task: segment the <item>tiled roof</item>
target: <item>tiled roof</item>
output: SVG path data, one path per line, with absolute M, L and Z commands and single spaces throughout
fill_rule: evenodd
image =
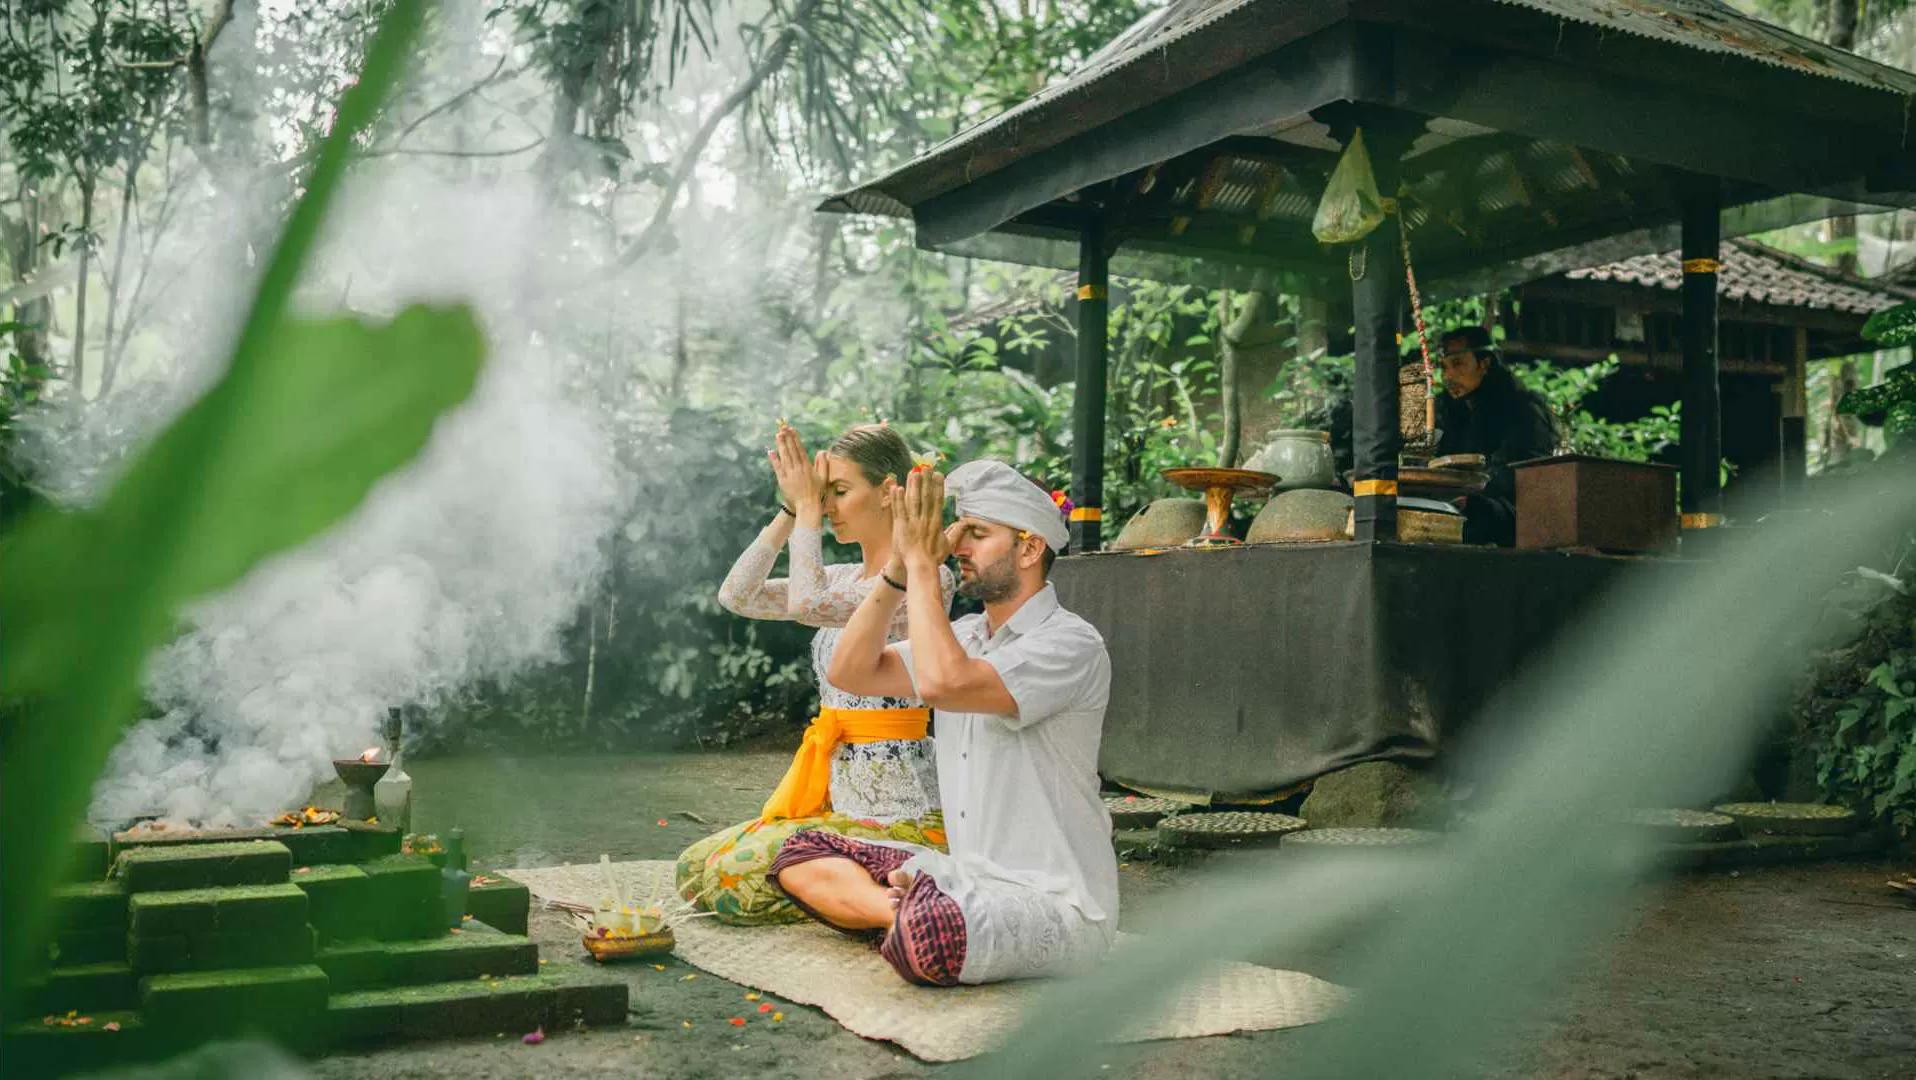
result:
M 1719 295 L 1722 300 L 1868 315 L 1916 297 L 1916 290 L 1879 279 L 1867 279 L 1822 267 L 1753 241 L 1733 239 L 1724 245 L 1719 274 Z M 1590 268 L 1568 271 L 1563 276 L 1571 280 L 1611 282 L 1678 290 L 1683 276 L 1677 252 L 1635 257 Z

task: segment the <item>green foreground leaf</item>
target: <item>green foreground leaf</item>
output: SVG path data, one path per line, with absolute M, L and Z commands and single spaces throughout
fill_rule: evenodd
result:
M 225 376 L 141 455 L 98 508 L 77 512 L 41 510 L 0 541 L 0 612 L 4 612 L 4 648 L 0 648 L 0 689 L 13 707 L 0 728 L 0 991 L 9 1007 L 38 963 L 52 889 L 60 881 L 92 783 L 137 706 L 141 667 L 150 651 L 167 640 L 184 605 L 233 583 L 264 559 L 314 536 L 354 509 L 382 476 L 418 454 L 439 415 L 470 395 L 486 350 L 476 320 L 465 308 L 411 308 L 383 327 L 346 319 L 304 322 L 286 317 L 291 295 L 352 153 L 353 141 L 369 125 L 404 66 L 425 15 L 422 0 L 397 0 L 368 49 L 360 80 L 342 99 L 330 136 L 263 274 Z
M 37 937 L 38 918 L 16 923 L 21 913 L 39 913 L 48 882 L 58 880 L 70 826 L 82 814 L 90 787 L 137 704 L 140 670 L 147 654 L 170 638 L 182 606 L 234 582 L 264 559 L 317 535 L 357 506 L 377 480 L 418 454 L 439 415 L 470 395 L 486 348 L 475 320 L 468 310 L 414 307 L 383 327 L 346 319 L 288 325 L 269 345 L 270 357 L 246 383 L 230 375 L 159 437 L 95 511 L 42 513 L 0 545 L 0 603 L 10 631 L 0 659 L 0 686 L 29 706 L 6 733 L 0 818 L 12 824 L 0 837 L 8 972 L 26 951 L 10 946 Z

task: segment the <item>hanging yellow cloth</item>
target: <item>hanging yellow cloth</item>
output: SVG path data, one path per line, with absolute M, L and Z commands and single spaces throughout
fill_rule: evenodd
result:
M 841 743 L 864 743 L 882 741 L 923 739 L 927 734 L 930 716 L 928 707 L 885 709 L 846 709 L 822 708 L 807 729 L 792 763 L 762 810 L 762 820 L 816 816 L 829 808 L 831 764 L 835 748 Z

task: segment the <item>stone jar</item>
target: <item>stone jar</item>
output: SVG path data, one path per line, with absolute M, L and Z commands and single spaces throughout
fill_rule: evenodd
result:
M 1280 478 L 1275 490 L 1282 491 L 1333 487 L 1334 480 L 1334 460 L 1328 432 L 1303 429 L 1276 429 L 1269 432 L 1267 445 L 1244 464 L 1243 468 L 1275 474 Z

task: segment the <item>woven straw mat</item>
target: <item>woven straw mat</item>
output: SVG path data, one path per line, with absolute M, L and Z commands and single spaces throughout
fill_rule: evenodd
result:
M 750 928 L 729 927 L 706 918 L 676 920 L 677 957 L 712 974 L 795 1002 L 817 1006 L 849 1030 L 866 1038 L 892 1041 L 925 1061 L 960 1061 L 986 1052 L 1007 1038 L 1049 986 L 1043 980 L 931 989 L 905 983 L 872 947 L 813 923 Z M 1118 1038 L 1124 1042 L 1220 1035 L 1242 1030 L 1271 1030 L 1308 1024 L 1328 1017 L 1350 995 L 1346 989 L 1307 974 L 1240 963 L 1225 963 L 1189 984 L 1158 1014 L 1143 1016 Z M 604 890 L 599 864 L 504 871 L 541 899 L 593 904 Z M 672 898 L 673 864 L 665 860 L 612 863 L 612 873 L 635 901 Z M 1128 935 L 1120 935 L 1117 948 L 1123 951 Z

